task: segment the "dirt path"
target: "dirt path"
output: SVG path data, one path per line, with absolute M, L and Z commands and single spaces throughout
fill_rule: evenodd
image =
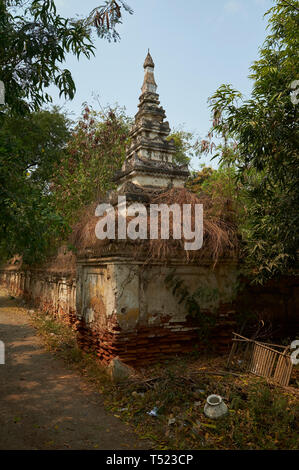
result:
M 0 288 L 0 339 L 5 343 L 6 351 L 6 365 L 0 365 L 0 449 L 142 449 L 146 448 L 144 442 L 139 441 L 131 429 L 119 420 L 105 411 L 99 395 L 92 391 L 80 376 L 66 368 L 65 364 L 45 350 L 41 340 L 30 325 L 25 309 L 19 308 L 16 300 L 10 298 L 6 290 Z

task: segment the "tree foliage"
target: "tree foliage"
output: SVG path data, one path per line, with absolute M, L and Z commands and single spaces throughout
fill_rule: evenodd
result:
M 24 261 L 30 263 L 39 262 L 53 252 L 59 243 L 66 240 L 71 228 L 86 205 L 96 201 L 108 190 L 113 187 L 113 175 L 120 168 L 125 157 L 125 150 L 129 132 L 130 121 L 121 108 L 110 108 L 98 113 L 86 106 L 82 117 L 72 131 L 72 122 L 56 108 L 51 111 L 34 112 L 19 118 L 6 116 L 0 130 L 0 163 L 2 170 L 0 177 L 0 196 L 2 203 L 0 222 L 0 255 L 2 259 L 18 254 L 23 255 Z
M 69 224 L 74 223 L 80 210 L 92 202 L 99 200 L 100 196 L 113 187 L 113 177 L 124 161 L 126 144 L 129 134 L 130 120 L 121 108 L 108 108 L 101 112 L 96 112 L 86 106 L 82 116 L 73 132 L 64 157 L 56 167 L 52 181 L 51 189 L 55 197 L 57 210 Z
M 130 14 L 133 14 L 133 11 L 129 5 L 122 0 L 106 0 L 104 5 L 94 8 L 89 15 L 85 21 L 86 24 L 94 26 L 96 28 L 97 34 L 100 38 L 106 38 L 109 42 L 113 41 L 115 42 L 119 40 L 120 36 L 116 28 L 120 24 L 122 23 L 122 9 Z
M 78 59 L 83 55 L 88 58 L 94 53 L 95 48 L 92 41 L 92 26 L 94 26 L 100 37 L 115 40 L 119 39 L 119 35 L 116 30 L 116 26 L 121 23 L 123 9 L 132 14 L 132 10 L 123 2 L 106 1 L 104 6 L 95 8 L 89 17 L 80 19 L 65 18 L 58 14 L 56 8 L 54 0 L 0 0 L 0 80 L 4 81 L 7 108 L 15 113 L 22 114 L 31 110 L 38 110 L 44 103 L 51 102 L 51 98 L 46 89 L 51 85 L 57 86 L 61 95 L 69 99 L 73 99 L 76 88 L 70 70 L 62 67 L 68 53 L 74 54 Z
M 200 151 L 198 140 L 195 137 L 194 133 L 179 128 L 177 129 L 173 129 L 171 133 L 167 138 L 168 141 L 172 140 L 176 148 L 176 152 L 174 155 L 174 162 L 180 165 L 184 164 L 187 165 L 189 164 L 192 158 L 199 155 Z
M 42 111 L 29 114 L 23 117 L 13 118 L 7 115 L 1 117 L 0 138 L 0 198 L 1 202 L 0 223 L 0 257 L 5 259 L 16 254 L 23 254 L 24 261 L 30 263 L 43 258 L 55 245 L 56 241 L 67 233 L 67 227 L 62 217 L 57 213 L 52 195 L 49 191 L 49 181 L 53 172 L 54 164 L 61 160 L 65 147 L 70 135 L 70 120 L 55 107 L 52 111 Z
M 62 215 L 63 211 L 56 205 L 57 201 L 50 189 L 55 164 L 59 165 L 63 161 L 66 144 L 70 137 L 70 122 L 67 117 L 56 109 L 49 111 L 40 111 L 42 105 L 52 100 L 47 90 L 50 85 L 56 85 L 61 95 L 72 100 L 76 89 L 70 70 L 63 67 L 67 54 L 73 54 L 79 59 L 82 55 L 89 58 L 95 51 L 91 33 L 95 29 L 100 37 L 109 40 L 119 40 L 119 35 L 116 28 L 122 22 L 123 11 L 132 12 L 131 8 L 122 1 L 106 0 L 103 6 L 95 8 L 87 18 L 78 19 L 64 18 L 56 12 L 55 0 L 0 0 L 0 79 L 5 85 L 5 105 L 0 105 L 0 202 L 1 206 L 0 225 L 0 254 L 2 258 L 16 254 L 22 254 L 25 261 L 32 262 L 46 255 L 60 238 L 65 236 L 68 229 L 67 220 Z M 62 196 L 60 208 L 64 200 Z M 70 175 L 66 171 L 66 178 Z
M 0 130 L 0 134 L 5 141 L 19 150 L 16 154 L 12 155 L 12 164 L 14 160 L 22 172 L 30 173 L 32 180 L 44 183 L 48 182 L 52 174 L 54 163 L 59 162 L 64 151 L 66 144 L 70 138 L 72 122 L 59 107 L 55 106 L 51 109 L 33 112 L 24 116 L 2 116 Z M 13 164 L 11 168 L 13 171 Z
M 298 105 L 292 97 L 292 84 L 297 77 L 299 66 L 298 52 L 299 40 L 299 29 L 298 2 L 291 2 L 278 1 L 266 14 L 269 18 L 268 27 L 270 31 L 260 51 L 259 59 L 252 64 L 250 77 L 253 81 L 253 88 L 251 98 L 246 100 L 230 85 L 222 85 L 209 100 L 213 114 L 213 133 L 224 138 L 224 144 L 218 154 L 222 163 L 235 166 L 238 180 L 246 191 L 243 195 L 246 199 L 247 215 L 242 226 L 243 236 L 246 243 L 246 253 L 249 271 L 256 282 L 263 282 L 271 277 L 290 272 L 296 261 L 296 251 L 298 247 L 299 164 L 298 145 Z

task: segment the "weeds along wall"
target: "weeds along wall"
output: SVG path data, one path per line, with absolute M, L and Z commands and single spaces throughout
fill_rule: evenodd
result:
M 147 266 L 133 259 L 118 257 L 79 259 L 77 271 L 77 294 L 78 342 L 84 350 L 94 350 L 100 359 L 107 364 L 115 355 L 125 362 L 133 365 L 154 362 L 166 356 L 187 352 L 201 352 L 205 350 L 227 351 L 230 343 L 231 333 L 235 325 L 235 313 L 232 301 L 236 294 L 237 266 L 232 262 L 219 263 L 213 270 L 210 266 L 188 265 L 181 261 L 174 262 L 167 266 L 157 263 L 152 263 Z
M 22 270 L 12 267 L 0 269 L 0 282 L 15 296 L 21 296 L 41 310 L 73 325 L 77 332 L 78 345 L 86 351 L 93 351 L 103 363 L 107 363 L 116 356 L 128 364 L 140 365 L 158 361 L 166 356 L 188 352 L 216 352 L 227 353 L 230 347 L 232 331 L 249 324 L 253 327 L 249 333 L 255 334 L 262 324 L 261 334 L 267 333 L 276 334 L 293 339 L 298 329 L 299 276 L 273 281 L 262 287 L 245 285 L 240 286 L 236 261 L 219 261 L 214 268 L 207 264 L 195 265 L 176 262 L 166 267 L 156 262 L 147 267 L 137 260 L 118 257 L 83 258 L 78 261 L 76 278 L 73 273 L 54 273 L 39 269 Z
M 236 287 L 237 271 L 235 264 L 223 263 L 212 270 L 210 266 L 197 266 L 178 264 L 166 267 L 156 264 L 146 267 L 136 260 L 103 258 L 78 261 L 77 280 L 72 275 L 51 273 L 36 269 L 32 270 L 4 269 L 0 271 L 1 284 L 7 287 L 13 296 L 22 296 L 44 312 L 49 313 L 74 325 L 78 333 L 78 343 L 85 351 L 93 351 L 105 364 L 118 355 L 124 362 L 132 364 L 145 364 L 176 353 L 210 350 L 224 351 L 228 349 L 232 330 L 235 324 L 234 317 L 236 313 L 232 306 L 232 298 Z
M 72 275 L 64 274 L 57 274 L 36 269 L 27 270 L 7 269 L 0 269 L 0 284 L 7 287 L 12 295 L 16 297 L 22 297 L 31 304 L 43 311 L 61 319 L 71 324 L 76 324 L 76 278 Z

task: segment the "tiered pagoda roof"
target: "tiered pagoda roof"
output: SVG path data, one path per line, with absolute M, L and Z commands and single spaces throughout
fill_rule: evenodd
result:
M 154 69 L 155 65 L 149 51 L 144 62 L 145 74 L 138 106 L 139 110 L 135 116 L 135 121 L 130 134 L 130 144 L 127 149 L 126 158 L 121 171 L 116 176 L 116 180 L 118 184 L 118 190 L 122 192 L 129 185 L 132 189 L 132 184 L 140 188 L 135 189 L 148 188 L 183 187 L 185 181 L 190 174 L 186 165 L 178 165 L 173 162 L 173 157 L 176 151 L 174 142 L 166 139 L 170 132 L 169 124 L 165 119 L 166 115 L 164 110 L 160 105 L 159 96 L 157 92 L 157 86 L 154 75 Z

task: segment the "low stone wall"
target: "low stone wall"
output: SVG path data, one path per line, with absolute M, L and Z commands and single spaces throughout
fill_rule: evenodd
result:
M 9 289 L 12 295 L 21 296 L 39 309 L 76 326 L 78 343 L 86 351 L 94 351 L 103 363 L 109 363 L 116 355 L 124 362 L 134 365 L 151 363 L 173 354 L 210 349 L 227 353 L 230 343 L 231 333 L 235 326 L 235 312 L 230 301 L 236 270 L 221 265 L 213 273 L 208 267 L 177 266 L 176 272 L 186 280 L 193 290 L 199 285 L 210 284 L 221 289 L 220 298 L 204 301 L 202 314 L 210 316 L 212 307 L 218 311 L 211 331 L 205 331 L 200 321 L 187 315 L 185 308 L 165 286 L 163 280 L 171 268 L 161 270 L 161 266 L 153 266 L 144 272 L 142 265 L 121 262 L 97 261 L 79 264 L 77 271 L 77 279 L 65 275 L 49 273 L 38 269 L 33 270 L 7 269 L 0 270 L 0 283 Z
M 232 300 L 234 296 L 238 274 L 236 262 L 221 263 L 213 270 L 210 265 L 189 265 L 178 263 L 168 267 L 152 264 L 146 267 L 132 259 L 123 259 L 115 258 L 85 259 L 78 261 L 77 276 L 77 292 L 78 342 L 85 351 L 93 350 L 103 362 L 107 363 L 117 355 L 123 362 L 134 365 L 144 364 L 157 361 L 172 354 L 209 350 L 225 353 L 229 350 L 232 332 L 236 327 L 236 313 Z M 191 295 L 201 287 L 204 294 L 199 298 L 200 315 L 190 316 L 184 302 L 180 302 L 165 282 L 166 277 L 173 272 L 176 277 L 184 282 Z M 212 325 L 205 322 L 213 318 Z
M 234 285 L 237 279 L 237 270 L 234 264 L 221 264 L 214 270 L 207 266 L 176 266 L 176 273 L 186 282 L 192 292 L 199 286 L 209 285 L 219 291 L 217 298 L 201 299 L 201 313 L 208 318 L 213 315 L 213 325 L 203 325 L 203 318 L 194 318 L 186 313 L 186 309 L 165 285 L 163 280 L 171 268 L 161 268 L 161 266 L 151 266 L 149 270 L 144 270 L 143 266 L 131 261 L 95 259 L 82 261 L 78 263 L 77 277 L 51 273 L 36 269 L 32 270 L 4 269 L 0 270 L 0 283 L 9 289 L 12 295 L 21 296 L 40 309 L 76 326 L 78 343 L 85 351 L 94 351 L 101 361 L 108 364 L 116 355 L 124 362 L 136 366 L 157 361 L 165 357 L 186 352 L 211 350 L 225 354 L 229 351 L 232 331 L 236 329 L 239 314 L 262 320 L 266 330 L 269 323 L 273 332 L 272 336 L 279 339 L 289 337 L 294 339 L 298 332 L 299 288 L 299 276 L 273 281 L 262 287 L 245 285 L 234 302 Z
M 71 324 L 76 322 L 76 279 L 65 275 L 49 273 L 41 270 L 28 270 L 24 271 L 20 270 L 2 269 L 0 272 L 0 283 L 9 289 L 12 295 L 17 297 L 21 296 L 38 308 L 55 316 Z
M 224 313 L 222 319 L 220 314 L 215 325 L 212 329 L 208 342 L 204 338 L 200 337 L 200 323 L 195 321 L 173 322 L 172 325 L 166 324 L 154 327 L 145 327 L 139 326 L 135 329 L 130 331 L 120 331 L 116 316 L 112 318 L 109 328 L 100 328 L 95 325 L 92 327 L 82 319 L 78 323 L 78 341 L 81 347 L 86 351 L 94 351 L 101 361 L 108 364 L 112 358 L 117 356 L 124 362 L 134 366 L 147 364 L 156 362 L 171 355 L 192 352 L 203 352 L 212 351 L 225 354 L 228 353 L 231 343 L 232 332 L 235 328 L 236 324 L 234 320 L 234 312 L 228 313 L 227 309 L 223 306 Z

